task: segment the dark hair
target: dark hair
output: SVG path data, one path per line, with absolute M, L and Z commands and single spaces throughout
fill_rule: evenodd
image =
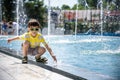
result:
M 11 21 L 9 21 L 9 25 L 12 25 L 14 23 Z
M 30 19 L 28 23 L 28 27 L 33 26 L 38 26 L 40 29 L 41 26 L 39 22 L 35 19 Z

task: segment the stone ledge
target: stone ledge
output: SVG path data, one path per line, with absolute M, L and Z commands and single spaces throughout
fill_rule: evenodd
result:
M 48 64 L 36 63 L 35 61 L 31 60 L 28 61 L 32 64 L 34 64 L 41 67 L 46 69 L 57 73 L 70 78 L 76 80 L 116 80 L 116 79 L 106 75 L 104 75 L 90 71 L 85 69 L 79 68 L 69 65 L 65 64 L 66 65 L 62 64 L 64 65 L 57 65 L 57 67 L 53 67 L 52 65 Z M 1 47 L 0 48 L 0 52 L 2 52 L 8 55 L 21 59 L 23 57 L 21 55 L 17 55 L 15 50 L 11 50 L 7 48 Z M 13 53 L 15 54 L 12 54 Z

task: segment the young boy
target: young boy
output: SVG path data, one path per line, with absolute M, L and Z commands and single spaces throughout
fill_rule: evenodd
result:
M 52 51 L 52 50 L 45 41 L 45 40 L 41 34 L 39 32 L 40 27 L 41 27 L 39 22 L 35 19 L 31 19 L 28 23 L 28 27 L 29 31 L 28 29 L 29 32 L 24 33 L 23 35 L 8 39 L 8 43 L 9 43 L 14 40 L 19 40 L 17 39 L 25 40 L 25 41 L 22 45 L 23 52 L 23 56 L 22 63 L 27 63 L 28 61 L 28 57 L 27 56 L 28 54 L 35 55 L 36 62 L 45 62 L 48 60 L 45 58 L 41 58 L 41 56 L 46 52 L 46 48 L 56 63 L 57 61 L 56 57 Z M 45 48 L 40 46 L 41 42 L 45 47 Z
M 8 23 L 8 30 L 7 28 L 8 35 L 13 35 L 15 30 L 13 24 L 13 23 L 14 22 L 10 21 Z

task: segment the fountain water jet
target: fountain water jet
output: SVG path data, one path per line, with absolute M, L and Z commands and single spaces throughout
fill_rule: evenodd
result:
M 97 5 L 97 10 L 99 5 L 100 5 L 100 17 L 101 23 L 100 21 L 101 29 L 101 37 L 103 34 L 103 2 L 104 1 L 100 0 Z
M 50 8 L 51 10 L 50 4 L 50 0 L 48 0 L 48 35 L 50 35 L 50 28 L 51 30 L 50 25 L 51 13 L 51 12 Z
M 17 30 L 17 35 L 21 34 L 20 33 L 20 31 L 21 29 L 23 33 L 24 31 L 26 30 L 22 28 L 26 28 L 23 26 L 26 24 L 26 20 L 27 16 L 25 15 L 23 7 L 25 6 L 23 5 L 23 3 L 24 5 L 23 0 L 16 0 L 17 5 L 16 6 L 16 15 L 17 13 L 16 18 L 17 16 L 16 20 L 17 24 L 16 22 Z
M 17 17 L 17 35 L 18 37 L 18 32 L 19 28 L 18 30 L 19 24 L 19 0 L 17 0 L 17 5 L 16 9 Z

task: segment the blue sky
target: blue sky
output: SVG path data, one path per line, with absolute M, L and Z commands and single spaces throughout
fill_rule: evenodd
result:
M 50 0 L 51 6 L 56 6 L 54 7 L 59 6 L 60 7 L 64 4 L 71 6 L 69 7 L 73 7 L 73 5 L 77 3 L 77 0 Z M 44 0 L 44 4 L 47 5 L 48 5 L 48 0 Z

